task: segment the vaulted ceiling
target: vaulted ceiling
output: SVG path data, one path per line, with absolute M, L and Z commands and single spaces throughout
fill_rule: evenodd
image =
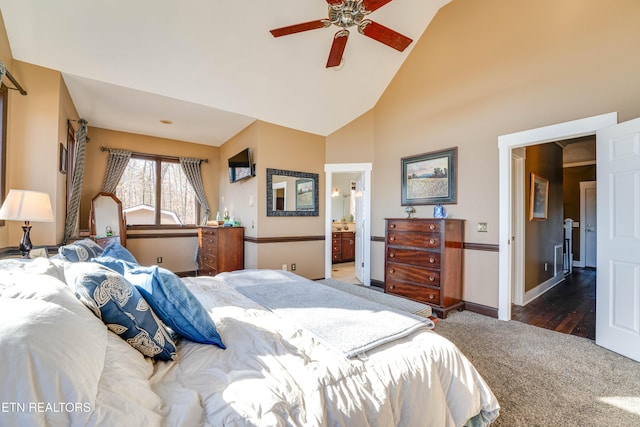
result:
M 121 0 L 99 1 L 75 0 L 0 0 L 0 6 L 14 59 L 60 71 L 80 116 L 86 119 L 90 126 L 219 146 L 256 120 L 260 120 L 325 136 L 345 125 L 374 106 L 438 10 L 451 0 L 394 0 L 371 13 L 368 18 L 414 40 L 408 48 L 400 52 L 361 34 L 352 27 L 341 67 L 325 68 L 334 34 L 340 28 L 333 26 L 275 38 L 269 33 L 271 29 L 329 17 L 326 0 L 254 0 L 232 1 L 208 0 Z

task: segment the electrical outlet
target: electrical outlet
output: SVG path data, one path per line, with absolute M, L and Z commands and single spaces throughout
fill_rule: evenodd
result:
M 485 222 L 479 222 L 477 225 L 477 231 L 480 232 L 487 232 L 488 230 L 487 223 Z
M 291 265 L 291 271 L 296 271 L 296 265 L 297 264 L 293 263 Z
M 287 264 L 282 264 L 282 270 L 285 270 L 286 272 L 287 268 Z
M 157 264 L 159 264 L 163 262 L 163 258 L 161 257 L 157 257 Z

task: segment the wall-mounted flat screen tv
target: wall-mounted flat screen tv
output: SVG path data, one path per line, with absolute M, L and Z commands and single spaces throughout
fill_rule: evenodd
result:
M 255 175 L 255 171 L 253 165 L 251 155 L 251 150 L 248 148 L 228 159 L 229 176 L 229 180 L 231 183 L 251 177 Z

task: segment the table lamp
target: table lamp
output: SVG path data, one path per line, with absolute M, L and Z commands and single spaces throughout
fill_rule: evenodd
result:
M 53 222 L 54 220 L 49 193 L 26 190 L 11 189 L 0 209 L 0 219 L 18 221 L 24 221 L 22 228 L 24 232 L 19 248 L 23 258 L 29 258 L 29 254 L 32 248 L 32 244 L 30 238 L 31 222 Z

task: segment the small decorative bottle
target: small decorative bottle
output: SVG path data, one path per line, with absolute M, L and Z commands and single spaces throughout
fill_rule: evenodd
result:
M 434 207 L 434 215 L 433 213 L 434 218 L 446 218 L 447 215 L 444 207 L 440 204 L 436 204 Z

